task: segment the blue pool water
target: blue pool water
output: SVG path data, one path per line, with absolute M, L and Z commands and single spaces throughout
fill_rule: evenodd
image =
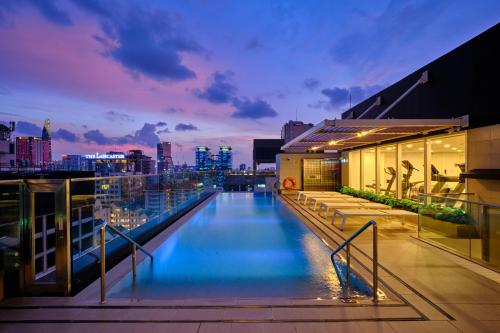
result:
M 133 287 L 131 274 L 127 275 L 110 290 L 109 297 L 140 298 L 244 298 L 267 297 L 301 298 L 332 297 L 339 294 L 340 285 L 329 258 L 331 252 L 321 240 L 314 234 L 287 208 L 269 195 L 253 193 L 219 193 L 215 198 L 181 226 L 154 251 L 154 265 L 145 259 L 137 268 L 137 281 Z

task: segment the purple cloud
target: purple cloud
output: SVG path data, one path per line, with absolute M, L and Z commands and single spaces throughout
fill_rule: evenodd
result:
M 241 98 L 235 98 L 233 101 L 233 106 L 238 110 L 231 115 L 231 116 L 235 118 L 244 118 L 257 119 L 267 117 L 276 117 L 278 114 L 272 107 L 269 103 L 263 100 L 259 99 L 251 100 L 245 97 Z
M 196 126 L 192 124 L 178 123 L 175 128 L 176 131 L 195 131 L 199 130 Z
M 214 104 L 220 104 L 229 103 L 234 97 L 237 90 L 236 86 L 232 82 L 233 76 L 234 78 L 234 73 L 230 71 L 221 72 L 217 71 L 218 72 L 213 73 L 210 79 L 210 83 L 202 90 L 197 89 L 193 91 L 193 94 L 199 98 L 204 99 Z

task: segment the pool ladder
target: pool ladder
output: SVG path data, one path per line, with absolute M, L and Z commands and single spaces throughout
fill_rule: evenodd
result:
M 150 257 L 152 263 L 153 261 L 153 255 L 138 243 L 124 233 L 108 223 L 104 223 L 100 229 L 100 272 L 101 298 L 100 303 L 105 305 L 106 301 L 106 281 L 105 277 L 106 273 L 105 261 L 106 247 L 105 232 L 106 227 L 110 229 L 117 234 L 129 242 L 132 246 L 132 273 L 133 279 L 135 282 L 136 274 L 136 251 L 138 247 L 144 254 Z
M 350 261 L 350 243 L 357 237 L 367 229 L 371 226 L 373 227 L 373 259 L 372 257 L 373 265 L 372 273 L 373 279 L 372 283 L 373 297 L 373 302 L 378 302 L 378 238 L 378 229 L 376 221 L 372 220 L 364 225 L 359 229 L 352 235 L 341 244 L 331 255 L 331 261 L 335 268 L 335 263 L 334 261 L 335 257 L 341 250 L 345 248 L 346 254 L 346 284 L 348 292 L 350 292 L 350 278 L 351 272 Z

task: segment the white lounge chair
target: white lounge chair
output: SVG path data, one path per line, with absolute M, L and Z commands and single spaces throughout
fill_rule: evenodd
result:
M 352 203 L 369 203 L 370 201 L 365 199 L 344 195 L 346 196 L 338 197 L 316 197 L 310 198 L 310 203 L 314 205 L 313 206 L 312 210 L 314 211 L 318 205 L 318 204 L 325 203 L 349 202 Z
M 402 224 L 403 226 L 405 217 L 418 216 L 418 214 L 404 210 L 396 209 L 335 209 L 334 214 L 332 220 L 332 225 L 334 225 L 335 219 L 338 215 L 342 218 L 342 222 L 339 230 L 344 230 L 345 222 L 346 224 L 347 217 L 351 217 L 355 216 L 360 217 L 366 217 L 370 218 L 377 217 L 382 217 L 386 218 L 391 217 L 399 217 L 403 219 Z
M 302 195 L 312 194 L 316 194 L 318 195 L 326 193 L 337 193 L 339 192 L 317 191 L 296 191 L 297 195 L 296 200 L 300 202 L 300 199 Z
M 331 193 L 315 194 L 302 194 L 302 196 L 304 199 L 303 204 L 306 204 L 307 206 L 307 202 L 312 198 L 339 198 L 350 197 L 350 196 L 336 192 L 329 192 Z M 299 202 L 300 204 L 300 199 Z
M 391 208 L 390 206 L 378 203 L 370 202 L 342 202 L 336 203 L 322 202 L 319 207 L 318 214 L 326 219 L 330 211 L 331 210 L 335 211 L 337 209 L 382 209 L 386 210 Z M 320 213 L 324 210 L 325 213 L 324 216 Z

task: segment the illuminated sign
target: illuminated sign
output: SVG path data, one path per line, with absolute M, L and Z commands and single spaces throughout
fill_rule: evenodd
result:
M 104 154 L 95 152 L 97 153 L 93 154 L 87 154 L 86 153 L 85 158 L 90 159 L 125 159 L 125 154 L 121 153 L 108 154 L 104 153 Z

